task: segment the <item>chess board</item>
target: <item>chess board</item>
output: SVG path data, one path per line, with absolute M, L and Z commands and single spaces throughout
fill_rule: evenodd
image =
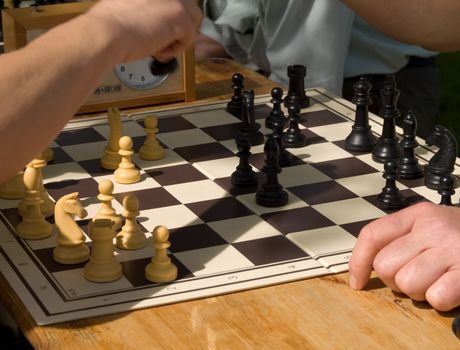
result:
M 289 194 L 289 204 L 279 208 L 264 208 L 255 203 L 256 187 L 234 188 L 229 180 L 238 163 L 234 138 L 240 121 L 225 111 L 225 102 L 198 104 L 181 109 L 167 108 L 155 112 L 159 119 L 158 139 L 166 150 L 165 158 L 157 161 L 143 161 L 135 153 L 134 162 L 141 170 L 141 182 L 130 185 L 115 184 L 113 207 L 120 213 L 124 196 L 133 192 L 140 200 L 140 214 L 138 221 L 148 240 L 146 248 L 133 251 L 114 249 L 123 269 L 123 278 L 111 283 L 91 283 L 83 277 L 83 265 L 66 266 L 55 263 L 51 257 L 57 235 L 42 240 L 26 241 L 16 237 L 14 228 L 20 219 L 17 213 L 18 200 L 0 200 L 0 269 L 35 319 L 41 325 L 177 302 L 346 271 L 349 257 L 361 227 L 372 220 L 387 214 L 376 205 L 376 197 L 384 185 L 382 174 L 383 166 L 373 161 L 370 154 L 349 153 L 344 147 L 344 140 L 350 131 L 354 115 L 353 105 L 322 90 L 307 90 L 312 106 L 302 110 L 301 128 L 308 141 L 308 146 L 289 150 L 293 157 L 292 165 L 282 169 L 279 180 Z M 43 169 L 44 182 L 52 198 L 56 200 L 65 194 L 77 191 L 88 213 L 88 217 L 76 220 L 84 233 L 88 234 L 88 222 L 98 209 L 98 183 L 104 179 L 113 179 L 113 174 L 100 168 L 99 164 L 109 133 L 106 119 L 102 117 L 71 122 L 53 143 L 55 159 Z M 153 255 L 152 229 L 159 224 L 169 227 L 171 244 L 169 255 L 178 268 L 178 279 L 171 283 L 153 284 L 144 279 L 144 269 Z M 423 200 L 439 201 L 439 194 L 423 186 L 423 179 L 398 182 L 398 187 L 411 203 Z M 151 113 L 123 115 L 123 134 L 133 137 L 135 151 L 144 143 L 143 118 Z M 264 119 L 271 109 L 269 95 L 256 97 L 256 116 L 264 134 L 270 134 L 264 126 Z M 263 181 L 264 154 L 262 146 L 252 147 L 250 162 Z M 416 151 L 421 163 L 426 165 L 434 150 L 421 145 Z M 379 117 L 371 117 L 372 132 L 379 134 L 382 126 Z

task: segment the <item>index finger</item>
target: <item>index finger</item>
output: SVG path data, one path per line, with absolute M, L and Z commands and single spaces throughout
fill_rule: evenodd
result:
M 355 289 L 362 289 L 368 281 L 371 273 L 374 259 L 380 250 L 396 239 L 409 233 L 420 210 L 420 205 L 416 205 L 380 218 L 370 223 L 363 228 L 360 233 L 349 262 L 349 267 L 350 277 L 349 282 L 351 287 Z

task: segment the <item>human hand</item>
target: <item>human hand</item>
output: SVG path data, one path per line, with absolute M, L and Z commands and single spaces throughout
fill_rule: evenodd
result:
M 226 51 L 223 45 L 204 34 L 198 33 L 197 37 L 195 41 L 195 57 L 197 61 L 209 58 L 228 58 L 230 57 Z
M 415 300 L 422 301 L 426 300 L 437 310 L 446 311 L 460 305 L 460 208 L 443 206 L 423 202 L 391 214 L 371 222 L 362 229 L 349 262 L 350 278 L 350 286 L 355 289 L 362 289 L 368 281 L 373 267 L 380 279 L 393 290 L 403 293 Z
M 90 18 L 100 23 L 111 38 L 110 42 L 117 47 L 121 63 L 143 58 L 147 56 L 153 56 L 163 62 L 168 61 L 193 43 L 202 17 L 201 11 L 193 0 L 129 0 L 99 0 L 86 15 Z

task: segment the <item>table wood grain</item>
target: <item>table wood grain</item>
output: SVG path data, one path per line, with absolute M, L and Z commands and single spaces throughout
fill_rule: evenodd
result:
M 342 273 L 203 299 L 146 309 L 40 327 L 36 325 L 31 316 L 4 278 L 0 276 L 0 299 L 14 316 L 21 329 L 34 348 L 39 349 L 202 349 L 422 349 L 460 349 L 460 343 L 451 331 L 451 323 L 456 312 L 440 313 L 434 310 L 425 303 L 416 303 L 387 289 L 374 275 L 364 291 L 354 291 L 347 285 L 348 273 Z M 197 63 L 197 100 L 228 99 L 231 95 L 231 75 L 238 71 L 246 76 L 245 86 L 254 89 L 256 94 L 268 93 L 275 84 L 267 79 L 228 60 L 215 59 Z

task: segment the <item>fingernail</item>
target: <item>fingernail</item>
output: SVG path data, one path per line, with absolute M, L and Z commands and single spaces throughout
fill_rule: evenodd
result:
M 359 289 L 358 286 L 358 282 L 355 276 L 351 274 L 349 276 L 349 284 L 351 288 L 355 289 Z

